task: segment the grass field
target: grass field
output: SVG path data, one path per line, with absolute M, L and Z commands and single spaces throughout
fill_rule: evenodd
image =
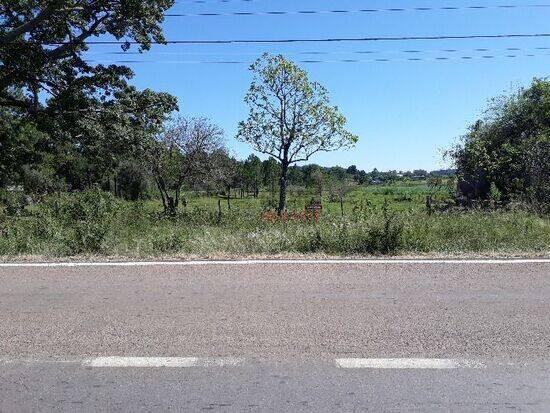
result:
M 531 255 L 548 255 L 550 251 L 550 219 L 521 210 L 459 210 L 454 208 L 428 213 L 425 203 L 426 195 L 432 193 L 436 205 L 450 200 L 449 190 L 442 188 L 433 193 L 424 182 L 408 182 L 384 186 L 354 187 L 344 198 L 344 215 L 339 200 L 327 193 L 323 199 L 323 209 L 318 220 L 307 220 L 299 213 L 286 219 L 262 219 L 262 213 L 273 201 L 269 192 L 262 192 L 259 198 L 230 199 L 230 208 L 225 199 L 221 199 L 222 215 L 218 210 L 219 198 L 187 194 L 187 206 L 175 217 L 163 216 L 160 202 L 154 200 L 135 202 L 121 201 L 108 194 L 92 191 L 78 195 L 68 195 L 26 208 L 25 212 L 16 216 L 0 215 L 0 255 L 6 259 L 29 256 L 45 258 L 84 255 L 143 258 L 165 256 L 178 257 L 284 256 L 300 254 L 342 256 L 410 255 L 488 255 L 492 256 Z M 312 197 L 306 190 L 297 188 L 289 193 L 289 211 L 301 212 Z

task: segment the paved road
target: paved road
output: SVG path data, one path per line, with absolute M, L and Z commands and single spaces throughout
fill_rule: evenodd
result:
M 149 410 L 289 411 L 382 410 L 453 411 L 550 410 L 550 262 L 532 263 L 389 263 L 316 264 L 172 265 L 69 267 L 0 267 L 0 411 Z

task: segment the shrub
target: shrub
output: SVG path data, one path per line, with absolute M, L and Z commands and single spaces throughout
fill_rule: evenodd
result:
M 117 191 L 124 199 L 136 201 L 143 198 L 147 189 L 147 176 L 144 167 L 134 161 L 126 161 L 128 162 L 123 162 L 118 171 L 117 176 L 117 184 L 118 186 Z
M 378 217 L 369 219 L 366 230 L 360 231 L 353 234 L 348 242 L 353 252 L 361 253 L 382 254 L 389 254 L 394 253 L 402 247 L 403 243 L 403 223 L 397 218 L 396 214 L 390 211 L 388 206 L 387 199 L 382 206 L 381 213 Z
M 12 216 L 21 215 L 24 210 L 25 206 L 28 204 L 26 196 L 22 190 L 15 188 L 16 189 L 4 190 L 0 190 L 0 206 L 3 206 L 5 212 L 8 216 Z
M 51 199 L 48 205 L 49 213 L 67 229 L 65 242 L 71 253 L 97 252 L 101 251 L 103 242 L 112 225 L 120 205 L 118 201 L 112 194 L 95 189 L 64 195 L 60 197 L 56 197 Z
M 31 168 L 28 166 L 23 167 L 23 185 L 25 192 L 37 198 L 45 194 L 62 191 L 66 189 L 66 184 L 63 179 L 57 176 L 55 171 L 51 166 L 45 165 L 38 165 Z

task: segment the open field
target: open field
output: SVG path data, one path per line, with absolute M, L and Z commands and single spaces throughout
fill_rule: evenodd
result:
M 262 213 L 270 204 L 270 191 L 262 191 L 259 198 L 231 198 L 230 208 L 226 199 L 187 193 L 187 206 L 175 217 L 164 216 L 159 201 L 151 200 L 135 202 L 121 201 L 104 193 L 91 191 L 76 198 L 72 195 L 27 207 L 19 216 L 1 216 L 0 255 L 7 259 L 27 257 L 50 258 L 83 255 L 138 258 L 155 257 L 205 257 L 313 255 L 324 256 L 429 255 L 543 256 L 550 253 L 550 219 L 521 210 L 459 210 L 452 208 L 438 210 L 438 206 L 451 199 L 445 188 L 434 192 L 423 182 L 403 182 L 382 186 L 355 187 L 343 198 L 343 216 L 340 202 L 328 193 L 323 196 L 323 210 L 318 219 L 309 219 L 300 213 L 313 195 L 304 189 L 291 189 L 289 200 L 290 217 L 280 220 L 273 214 L 266 218 Z M 425 205 L 426 195 L 433 194 L 435 212 L 429 214 Z M 217 208 L 220 199 L 221 216 Z

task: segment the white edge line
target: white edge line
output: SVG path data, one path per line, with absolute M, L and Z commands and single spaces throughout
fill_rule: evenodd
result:
M 209 358 L 187 357 L 100 357 L 84 359 L 81 363 L 82 366 L 89 367 L 115 367 L 127 367 L 134 368 L 141 367 L 156 368 L 165 367 L 169 368 L 194 367 L 220 367 L 235 366 L 242 363 L 244 359 L 232 358 Z
M 484 363 L 472 360 L 454 359 L 440 359 L 418 358 L 344 358 L 335 360 L 337 367 L 347 369 L 446 369 L 473 368 L 477 369 L 485 367 Z
M 0 263 L 0 267 L 94 267 L 136 267 L 159 266 L 229 266 L 252 265 L 328 265 L 335 264 L 370 265 L 403 264 L 429 265 L 434 264 L 492 264 L 497 265 L 520 264 L 550 264 L 550 258 L 545 258 L 541 259 L 433 259 L 354 259 L 300 260 L 234 260 L 174 261 L 159 261 L 97 262 L 53 262 L 31 263 Z

